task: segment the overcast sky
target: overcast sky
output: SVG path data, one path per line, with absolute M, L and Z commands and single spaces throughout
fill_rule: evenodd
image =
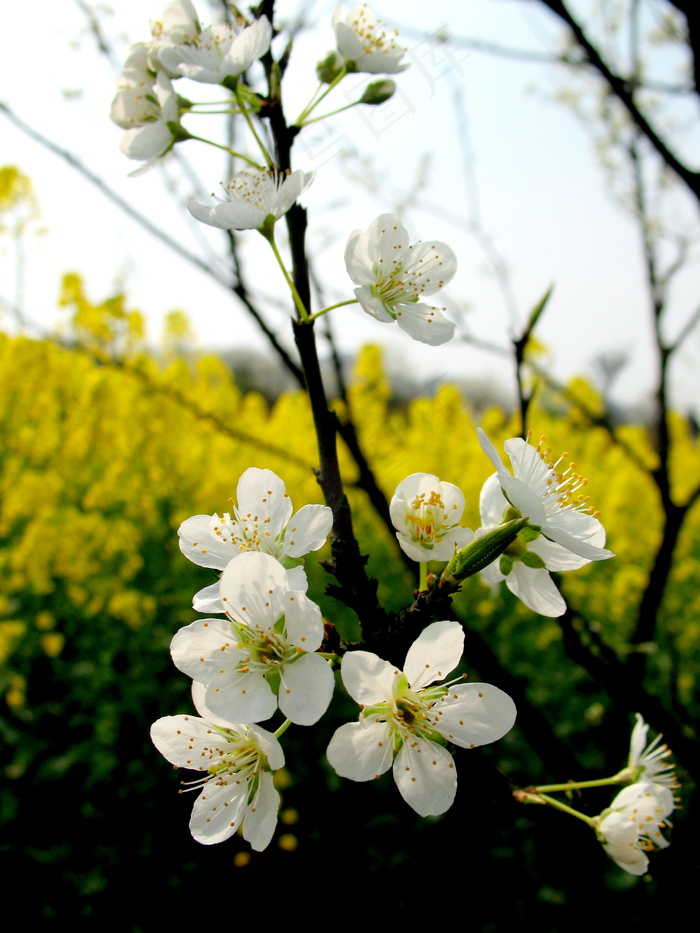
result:
M 397 77 L 398 94 L 382 108 L 358 108 L 305 129 L 295 148 L 295 168 L 317 169 L 317 177 L 303 200 L 310 210 L 310 241 L 331 301 L 352 297 L 342 258 L 347 235 L 406 199 L 422 180 L 414 206 L 402 216 L 413 238 L 449 242 L 459 258 L 459 274 L 435 300 L 474 337 L 503 346 L 550 284 L 556 289 L 537 334 L 559 379 L 591 371 L 591 361 L 601 353 L 625 349 L 632 357 L 618 384 L 617 399 L 630 402 L 644 396 L 653 384 L 651 334 L 638 229 L 609 194 L 588 136 L 571 112 L 550 99 L 568 82 L 561 68 L 440 46 L 436 37 L 445 33 L 522 49 L 549 51 L 556 47 L 557 26 L 538 3 L 474 0 L 464 2 L 401 0 L 372 6 L 383 19 L 401 24 L 412 67 Z M 148 317 L 150 338 L 157 341 L 164 314 L 177 307 L 189 312 L 201 348 L 265 347 L 264 340 L 222 288 L 155 241 L 77 173 L 1 117 L 2 164 L 15 164 L 33 179 L 47 233 L 27 239 L 22 304 L 27 316 L 48 328 L 61 319 L 54 306 L 61 274 L 72 269 L 83 273 L 90 297 L 98 301 L 120 286 Z M 219 233 L 195 222 L 167 191 L 174 183 L 183 199 L 195 191 L 175 164 L 134 179 L 127 176 L 136 167 L 117 150 L 122 131 L 108 120 L 117 68 L 98 51 L 81 6 L 71 0 L 37 0 L 31 24 L 21 3 L 4 9 L 3 53 L 0 57 L 0 99 L 43 134 L 74 153 L 109 186 L 198 256 L 221 248 Z M 511 385 L 510 364 L 457 340 L 443 348 L 422 347 L 392 326 L 381 325 L 353 306 L 332 313 L 341 348 L 349 353 L 365 342 L 382 342 L 395 365 L 408 369 L 428 386 L 443 377 L 486 377 Z M 315 89 L 314 64 L 334 44 L 330 21 L 334 3 L 303 3 L 312 27 L 295 45 L 285 93 L 287 115 L 292 120 Z M 149 22 L 163 11 L 161 0 L 123 0 L 94 6 L 101 28 L 122 61 L 131 43 L 150 38 Z M 286 300 L 282 281 L 261 237 L 252 231 L 244 244 L 250 285 L 269 299 L 268 319 L 287 342 L 289 320 L 274 299 Z M 697 401 L 700 336 L 690 338 L 674 369 L 674 397 L 685 407 Z M 207 191 L 215 191 L 224 177 L 224 162 L 215 149 L 190 141 L 179 147 Z M 673 292 L 667 334 L 678 332 L 698 301 L 697 253 Z M 477 218 L 508 266 L 513 300 L 507 305 L 485 253 L 468 226 Z M 13 300 L 15 257 L 5 239 L 0 260 L 2 298 Z M 196 100 L 216 100 L 216 88 L 179 82 L 178 92 Z M 338 88 L 328 105 L 347 103 L 346 90 L 364 84 L 356 75 Z M 210 119 L 185 118 L 190 131 L 215 137 Z M 296 0 L 279 0 L 280 21 L 297 14 Z M 679 201 L 679 226 L 694 214 Z M 682 61 L 667 57 L 668 81 Z M 209 23 L 206 4 L 196 3 L 203 24 Z

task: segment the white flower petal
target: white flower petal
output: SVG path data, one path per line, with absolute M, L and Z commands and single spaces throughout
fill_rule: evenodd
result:
M 509 732 L 515 722 L 516 708 L 512 698 L 492 684 L 468 683 L 451 687 L 448 694 L 435 705 L 431 718 L 437 731 L 454 744 L 468 748 L 495 742 Z
M 511 592 L 523 602 L 530 609 L 546 617 L 556 618 L 564 614 L 567 606 L 546 569 L 540 568 L 536 569 L 527 567 L 521 561 L 516 561 L 506 579 L 506 583 Z
M 227 611 L 234 619 L 262 631 L 271 629 L 286 609 L 285 599 L 288 589 L 286 572 L 279 562 L 269 555 L 255 551 L 243 553 L 228 563 L 220 579 L 220 593 Z
M 462 655 L 464 640 L 464 632 L 461 625 L 454 621 L 442 621 L 433 623 L 426 628 L 413 643 L 407 654 L 404 666 L 404 672 L 412 689 L 416 690 L 421 689 L 436 681 L 445 679 L 458 665 Z
M 421 816 L 436 816 L 445 812 L 453 803 L 457 786 L 457 777 L 453 758 L 443 747 L 434 742 L 417 737 L 404 743 L 395 760 L 393 771 L 396 784 L 404 800 Z
M 284 533 L 284 553 L 293 558 L 302 556 L 312 551 L 316 551 L 324 545 L 332 527 L 333 519 L 332 511 L 329 507 L 320 505 L 306 505 L 300 509 L 289 523 Z
M 273 716 L 278 706 L 278 701 L 271 688 L 262 674 L 252 672 L 231 674 L 226 679 L 214 680 L 206 684 L 205 701 L 207 708 L 211 710 L 213 716 L 230 718 L 245 723 L 256 723 L 266 721 Z
M 324 630 L 322 614 L 319 607 L 302 593 L 288 590 L 284 595 L 284 611 L 286 623 L 287 643 L 306 652 L 315 652 L 320 646 L 323 639 Z
M 327 757 L 330 764 L 340 776 L 359 782 L 371 780 L 386 772 L 391 766 L 393 758 L 393 751 L 389 738 L 389 732 L 387 724 L 383 722 L 356 722 L 345 724 L 335 731 L 327 750 Z
M 283 714 L 294 723 L 301 725 L 311 725 L 319 720 L 326 711 L 330 703 L 334 687 L 334 678 L 332 670 L 325 659 L 316 654 L 305 654 L 296 661 L 285 666 L 281 674 L 281 681 L 279 697 L 279 707 Z
M 221 784 L 209 782 L 194 803 L 190 823 L 190 831 L 195 840 L 206 845 L 216 844 L 230 838 L 236 831 L 245 814 L 249 784 L 244 780 L 238 785 L 234 782 Z
M 208 515 L 196 515 L 183 522 L 178 529 L 179 543 L 180 549 L 184 556 L 197 565 L 223 571 L 234 554 L 228 544 L 212 534 L 210 528 L 212 516 Z
M 274 787 L 273 776 L 268 772 L 262 772 L 259 776 L 258 788 L 253 800 L 246 809 L 243 825 L 243 836 L 255 851 L 263 851 L 271 841 L 277 824 L 277 817 L 280 801 L 280 795 Z
M 219 613 L 223 614 L 226 610 L 220 596 L 219 583 L 217 582 L 198 591 L 193 598 L 193 609 L 198 612 L 205 614 L 215 614 Z
M 344 655 L 341 666 L 341 674 L 344 686 L 351 697 L 360 705 L 367 706 L 380 702 L 392 695 L 394 682 L 399 672 L 395 666 L 381 659 L 375 654 L 360 650 L 348 652 Z
M 269 530 L 273 537 L 279 534 L 292 516 L 293 508 L 284 483 L 274 472 L 268 469 L 249 468 L 241 475 L 237 487 L 237 502 L 239 515 L 255 520 L 260 525 L 269 525 Z

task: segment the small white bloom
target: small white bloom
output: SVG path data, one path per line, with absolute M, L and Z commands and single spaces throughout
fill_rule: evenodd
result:
M 151 107 L 150 116 L 146 115 L 142 124 L 127 130 L 120 143 L 120 149 L 128 158 L 142 161 L 146 164 L 132 174 L 142 174 L 156 164 L 175 144 L 179 127 L 179 108 L 177 96 L 168 77 L 162 72 L 158 72 L 154 89 L 146 90 L 141 104 L 144 111 Z M 118 115 L 122 109 L 125 119 L 136 114 L 138 110 L 134 101 L 130 101 L 127 107 L 116 106 Z M 138 91 L 126 91 L 125 94 L 133 94 L 135 101 L 138 97 Z M 123 97 L 122 104 L 127 100 Z
M 420 302 L 420 298 L 436 292 L 451 280 L 456 270 L 456 257 L 448 245 L 437 242 L 409 244 L 407 232 L 396 214 L 383 214 L 376 218 L 365 233 L 355 230 L 348 239 L 345 252 L 345 261 L 348 274 L 359 287 L 353 291 L 363 310 L 382 322 L 396 321 L 401 328 L 416 340 L 435 346 L 449 341 L 455 333 L 455 325 L 444 317 L 438 309 Z
M 393 765 L 394 779 L 403 798 L 421 816 L 442 814 L 452 805 L 456 791 L 457 780 L 454 760 L 444 746 L 448 741 L 467 749 L 496 741 L 510 730 L 515 720 L 515 705 L 507 694 L 488 684 L 432 684 L 445 678 L 460 661 L 465 633 L 457 622 L 443 621 L 428 625 L 408 651 L 403 672 L 374 654 L 363 651 L 348 652 L 343 659 L 341 670 L 343 682 L 349 694 L 363 708 L 358 722 L 345 724 L 336 731 L 327 750 L 328 760 L 339 775 L 360 782 L 379 777 Z
M 192 216 L 205 223 L 223 229 L 259 229 L 274 222 L 287 212 L 294 202 L 311 184 L 315 176 L 314 172 L 308 173 L 298 170 L 280 177 L 277 173 L 250 167 L 234 175 L 226 189 L 228 200 L 220 202 L 213 206 L 207 206 L 192 200 L 187 205 Z
M 346 12 L 341 5 L 336 6 L 333 15 L 332 22 L 338 49 L 344 59 L 348 71 L 376 74 L 394 74 L 402 71 L 409 67 L 409 63 L 400 63 L 406 49 L 398 45 L 396 41 L 397 31 L 387 34 L 381 21 L 380 22 L 364 3 Z
M 264 553 L 248 552 L 229 562 L 220 580 L 220 595 L 226 610 L 227 618 L 199 620 L 177 632 L 171 643 L 171 654 L 176 667 L 206 687 L 205 702 L 215 715 L 242 722 L 262 722 L 273 716 L 278 707 L 287 718 L 300 725 L 311 725 L 321 718 L 330 703 L 334 684 L 332 671 L 324 658 L 315 653 L 322 643 L 324 628 L 320 610 L 303 592 L 291 589 L 284 568 L 272 557 Z
M 332 526 L 332 510 L 320 504 L 306 505 L 293 515 L 293 507 L 284 483 L 275 473 L 267 469 L 250 468 L 242 474 L 237 485 L 237 505 L 230 499 L 231 513 L 193 516 L 182 523 L 178 530 L 180 549 L 187 558 L 199 566 L 223 571 L 230 561 L 246 552 L 257 551 L 270 555 L 287 566 L 288 584 L 291 589 L 307 590 L 307 580 L 300 559 L 309 552 L 319 550 L 325 543 Z M 226 610 L 219 597 L 219 584 L 215 583 L 196 594 L 193 605 L 197 612 L 222 613 Z
M 543 446 L 546 441 L 542 437 L 536 448 L 521 438 L 511 438 L 505 442 L 504 448 L 511 461 L 513 475 L 508 471 L 496 449 L 483 430 L 478 428 L 479 442 L 494 466 L 505 498 L 522 515 L 528 519 L 529 526 L 536 529 L 549 540 L 555 542 L 576 555 L 589 561 L 607 559 L 615 555 L 601 546 L 601 525 L 590 503 L 590 497 L 578 494 L 587 481 L 573 470 L 575 463 L 564 464 L 569 455 L 565 453 L 555 461 L 551 454 L 551 450 Z
M 566 611 L 566 605 L 549 573 L 578 569 L 589 563 L 589 559 L 578 556 L 565 547 L 548 540 L 530 528 L 526 528 L 506 550 L 504 554 L 481 572 L 482 578 L 492 586 L 496 586 L 504 579 L 509 590 L 533 611 L 548 617 L 558 617 Z M 482 528 L 477 531 L 477 536 L 499 525 L 509 504 L 503 495 L 498 474 L 493 474 L 483 485 L 480 496 L 480 508 Z M 605 531 L 599 521 L 598 530 L 587 540 L 589 544 L 601 548 L 605 542 Z
M 649 782 L 655 785 L 664 785 L 671 788 L 679 786 L 676 777 L 673 762 L 665 761 L 672 753 L 666 744 L 660 744 L 662 736 L 658 734 L 655 739 L 647 745 L 648 726 L 641 715 L 637 712 L 635 725 L 632 732 L 629 757 L 627 769 L 631 783 L 640 782 Z
M 161 44 L 158 49 L 158 59 L 168 71 L 202 83 L 221 84 L 240 75 L 269 50 L 272 34 L 268 18 L 264 16 L 250 25 L 241 20 L 212 26 L 184 37 L 184 41 Z
M 267 847 L 275 830 L 279 805 L 279 793 L 274 789 L 272 772 L 284 766 L 284 753 L 276 737 L 260 727 L 230 722 L 210 714 L 203 702 L 201 685 L 193 684 L 193 700 L 203 718 L 183 715 L 163 717 L 151 726 L 151 737 L 155 746 L 172 765 L 204 772 L 204 776 L 188 784 L 186 790 L 202 790 L 195 802 L 190 821 L 190 830 L 195 840 L 206 845 L 221 842 L 233 835 L 241 824 L 244 837 L 256 851 L 261 851 Z
M 168 68 L 160 59 L 160 52 L 164 49 L 183 44 L 193 43 L 201 30 L 196 10 L 190 0 L 173 0 L 167 6 L 160 20 L 151 23 L 151 30 L 153 39 L 149 46 L 148 57 L 150 68 L 154 71 L 165 70 L 171 78 L 180 77 L 180 72 Z
M 465 507 L 464 495 L 458 487 L 448 482 L 442 482 L 433 474 L 415 473 L 410 475 L 398 485 L 390 504 L 390 514 L 401 548 L 410 558 L 419 562 L 426 562 L 431 560 L 449 561 L 454 554 L 455 548 L 465 547 L 473 539 L 473 532 L 459 524 Z
M 634 875 L 644 875 L 648 866 L 647 853 L 656 847 L 665 849 L 669 844 L 660 831 L 665 825 L 665 821 L 674 809 L 674 802 L 670 789 L 661 785 L 644 782 L 625 787 L 615 798 L 610 807 L 600 815 L 596 831 L 609 856 L 624 870 Z

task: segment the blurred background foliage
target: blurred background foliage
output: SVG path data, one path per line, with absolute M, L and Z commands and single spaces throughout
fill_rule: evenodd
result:
M 653 854 L 651 878 L 637 879 L 615 868 L 589 829 L 558 813 L 511 804 L 508 785 L 605 776 L 625 764 L 632 717 L 570 656 L 558 621 L 535 616 L 504 590 L 494 593 L 473 577 L 455 603 L 468 631 L 466 659 L 470 677 L 499 683 L 493 672 L 470 667 L 470 633 L 489 648 L 494 664 L 522 685 L 522 702 L 543 715 L 561 749 L 561 763 L 545 760 L 518 726 L 505 740 L 483 750 L 458 753 L 458 802 L 443 818 L 421 820 L 401 802 L 389 775 L 367 786 L 340 781 L 325 764 L 324 749 L 336 725 L 356 716 L 355 704 L 338 702 L 317 727 L 291 729 L 285 737 L 288 770 L 280 774 L 283 798 L 280 827 L 268 852 L 251 854 L 240 839 L 210 849 L 192 842 L 187 826 L 191 799 L 177 796 L 178 779 L 149 742 L 149 724 L 160 716 L 190 711 L 189 681 L 172 666 L 167 648 L 176 630 L 193 620 L 192 594 L 213 579 L 180 556 L 176 531 L 189 515 L 224 511 L 244 469 L 265 466 L 283 476 L 295 507 L 322 500 L 314 475 L 315 439 L 305 394 L 290 391 L 269 404 L 259 393 L 239 390 L 233 373 L 220 359 L 193 353 L 187 320 L 180 312 L 171 315 L 158 353 L 145 344 L 142 318 L 120 294 L 96 305 L 86 296 L 80 275 L 68 274 L 61 289 L 67 324 L 59 340 L 0 335 L 0 580 L 0 668 L 2 771 L 0 855 L 4 878 L 30 878 L 32 897 L 22 908 L 24 922 L 108 923 L 130 931 L 201 917 L 209 898 L 213 917 L 227 915 L 229 900 L 271 887 L 287 898 L 286 882 L 305 883 L 299 900 L 338 910 L 350 884 L 353 911 L 412 917 L 417 888 L 442 899 L 445 885 L 457 885 L 447 916 L 468 919 L 474 929 L 503 930 L 526 918 L 541 930 L 580 929 L 602 915 L 615 917 L 615 929 L 636 929 L 691 893 L 697 859 L 687 774 L 681 795 L 685 808 L 666 851 Z M 590 415 L 602 407 L 593 387 L 576 379 L 561 396 L 541 387 L 531 408 L 530 422 L 555 450 L 567 450 L 585 476 L 617 557 L 560 578 L 564 596 L 595 635 L 625 660 L 663 517 L 649 472 L 656 466 L 654 438 L 644 424 L 621 425 L 614 437 Z M 457 389 L 444 384 L 431 396 L 396 405 L 377 348 L 368 345 L 355 361 L 347 399 L 361 442 L 386 496 L 411 471 L 431 472 L 461 487 L 467 499 L 466 525 L 479 527 L 478 491 L 493 469 L 479 447 L 474 427 L 480 423 L 497 445 L 519 432 L 516 416 L 492 407 L 475 421 Z M 684 722 L 697 721 L 700 668 L 700 505 L 687 516 L 660 614 L 659 638 L 639 647 L 648 657 L 645 686 Z M 415 581 L 400 558 L 396 544 L 353 483 L 356 466 L 341 450 L 357 531 L 384 604 L 395 611 L 410 602 Z M 683 503 L 700 476 L 700 446 L 692 423 L 671 417 L 673 501 Z M 319 564 L 324 552 L 307 560 L 311 595 L 350 641 L 362 623 L 323 591 L 330 579 Z M 574 803 L 593 815 L 608 805 L 611 795 L 603 790 Z

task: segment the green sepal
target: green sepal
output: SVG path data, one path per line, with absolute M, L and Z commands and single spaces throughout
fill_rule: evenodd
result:
M 537 554 L 531 551 L 525 550 L 523 554 L 519 558 L 525 566 L 531 569 L 544 569 L 546 565 L 543 559 Z
M 519 539 L 526 545 L 537 539 L 541 535 L 541 531 L 536 527 L 528 525 L 519 534 Z
M 511 572 L 515 561 L 515 559 L 512 555 L 503 553 L 501 556 L 499 564 L 499 569 L 502 574 L 506 577 Z

